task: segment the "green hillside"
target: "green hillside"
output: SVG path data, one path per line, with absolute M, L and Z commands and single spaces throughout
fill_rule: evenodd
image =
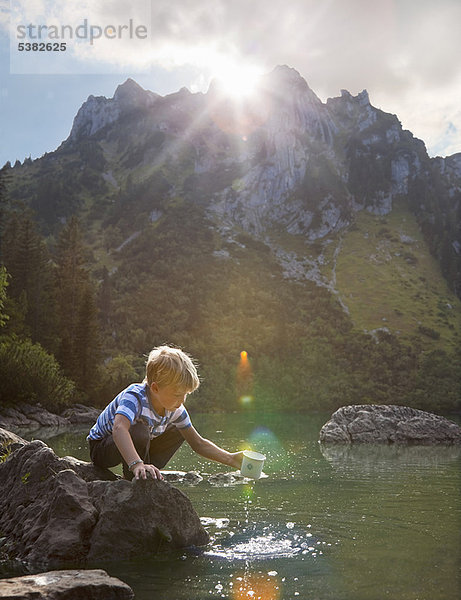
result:
M 437 262 L 430 254 L 414 215 L 403 207 L 398 207 L 384 217 L 378 217 L 364 211 L 357 214 L 355 224 L 344 233 L 339 242 L 340 246 L 336 264 L 336 284 L 340 297 L 347 307 L 354 326 L 360 330 L 371 331 L 386 328 L 405 342 L 412 342 L 417 338 L 419 344 L 427 349 L 437 347 L 446 349 L 459 347 L 461 326 L 461 302 L 449 288 Z

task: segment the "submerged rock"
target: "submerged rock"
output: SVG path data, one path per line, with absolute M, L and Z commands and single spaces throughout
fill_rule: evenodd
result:
M 8 557 L 38 565 L 59 565 L 68 562 L 83 564 L 87 561 L 111 560 L 137 557 L 167 549 L 207 544 L 208 536 L 189 500 L 183 493 L 166 482 L 150 479 L 130 482 L 118 479 L 112 472 L 70 457 L 60 458 L 42 441 L 33 441 L 14 451 L 0 466 L 0 529 L 6 540 L 3 551 Z M 103 482 L 103 478 L 116 480 Z
M 326 444 L 375 443 L 433 445 L 440 444 L 461 444 L 461 427 L 446 418 L 427 412 L 405 406 L 391 405 L 352 405 L 338 409 L 320 431 L 319 442 Z
M 0 580 L 0 598 L 12 600 L 82 600 L 101 600 L 110 598 L 112 600 L 131 600 L 134 596 L 132 589 L 126 584 L 116 578 L 109 576 L 104 570 L 61 570 Z
M 165 481 L 172 482 L 185 482 L 192 485 L 195 485 L 203 481 L 203 477 L 196 471 L 191 471 L 187 472 L 181 471 L 175 471 L 167 470 L 169 471 L 162 470 L 161 472 L 163 476 Z
M 222 486 L 233 485 L 237 483 L 244 483 L 250 481 L 250 480 L 241 475 L 237 470 L 236 472 L 217 473 L 209 477 L 208 482 L 213 485 L 218 486 Z

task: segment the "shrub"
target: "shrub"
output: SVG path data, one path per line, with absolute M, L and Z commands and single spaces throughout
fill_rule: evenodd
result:
M 5 405 L 14 405 L 20 402 L 39 403 L 51 411 L 57 412 L 73 401 L 75 393 L 74 383 L 64 376 L 55 358 L 44 350 L 42 346 L 33 343 L 29 340 L 11 337 L 0 340 L 0 379 L 2 383 L 0 390 L 0 402 Z

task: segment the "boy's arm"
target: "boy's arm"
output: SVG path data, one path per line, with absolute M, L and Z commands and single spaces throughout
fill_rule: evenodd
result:
M 231 453 L 221 448 L 209 440 L 202 437 L 193 426 L 191 426 L 184 429 L 179 430 L 192 449 L 199 454 L 204 457 L 238 469 L 240 468 L 243 457 L 243 452 L 239 452 Z
M 164 479 L 159 470 L 153 465 L 145 464 L 139 456 L 135 447 L 129 431 L 131 423 L 128 418 L 120 414 L 116 414 L 112 433 L 113 439 L 125 462 L 129 465 L 135 461 L 141 461 L 134 465 L 131 469 L 136 479 L 142 478 L 146 479 L 148 474 L 155 479 Z

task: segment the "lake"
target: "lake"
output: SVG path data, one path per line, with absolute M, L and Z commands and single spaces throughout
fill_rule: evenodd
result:
M 265 478 L 252 483 L 214 486 L 205 480 L 194 486 L 183 483 L 173 484 L 188 495 L 212 539 L 207 548 L 175 552 L 141 560 L 98 565 L 129 584 L 135 592 L 137 600 L 202 600 L 206 598 L 223 598 L 231 600 L 384 600 L 456 600 L 460 599 L 461 531 L 461 505 L 460 448 L 373 446 L 322 449 L 317 442 L 319 429 L 329 418 L 329 414 L 258 414 L 243 413 L 220 415 L 193 415 L 194 424 L 199 432 L 230 451 L 249 448 L 266 453 Z M 204 476 L 228 470 L 225 466 L 200 458 L 184 444 L 167 468 L 178 470 L 197 470 Z M 89 460 L 84 431 L 62 434 L 45 440 L 61 456 L 69 454 Z

